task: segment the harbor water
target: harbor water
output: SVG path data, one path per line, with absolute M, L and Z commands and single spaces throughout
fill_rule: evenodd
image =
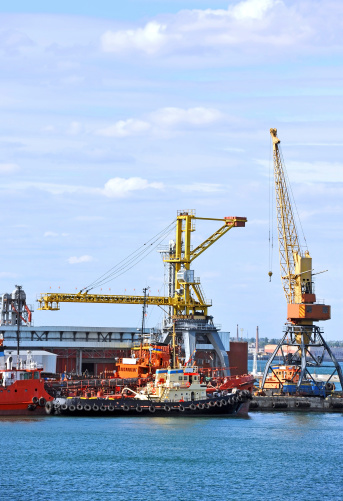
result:
M 342 499 L 343 437 L 343 414 L 269 413 L 254 412 L 248 417 L 185 418 L 125 417 L 72 417 L 50 416 L 39 418 L 0 418 L 0 431 L 2 439 L 2 459 L 0 500 L 43 501 L 97 500 L 106 501 L 156 500 L 191 501 L 199 500 L 288 501 L 302 499 L 314 501 Z

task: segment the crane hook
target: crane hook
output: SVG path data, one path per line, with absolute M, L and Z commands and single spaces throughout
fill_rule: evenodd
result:
M 271 283 L 271 278 L 273 274 L 272 271 L 270 271 L 268 272 L 269 280 Z

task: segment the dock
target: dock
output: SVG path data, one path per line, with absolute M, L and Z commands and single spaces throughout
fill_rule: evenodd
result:
M 289 411 L 292 412 L 296 411 L 309 412 L 318 412 L 343 413 L 343 395 L 333 396 L 329 396 L 325 398 L 318 397 L 277 395 L 273 395 L 271 396 L 254 396 L 249 405 L 249 412 L 255 411 L 270 412 L 274 412 L 278 411 L 285 412 Z

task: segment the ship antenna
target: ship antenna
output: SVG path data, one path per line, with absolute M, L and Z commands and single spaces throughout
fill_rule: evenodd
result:
M 173 324 L 172 345 L 173 353 L 173 369 L 177 368 L 176 367 L 176 344 L 175 339 L 176 341 L 175 325 L 175 321 Z
M 143 288 L 143 293 L 144 297 L 142 313 L 142 317 L 141 336 L 141 351 L 142 349 L 143 339 L 144 333 L 145 319 L 146 309 L 146 305 L 147 291 L 151 288 L 149 287 L 145 287 L 147 288 Z

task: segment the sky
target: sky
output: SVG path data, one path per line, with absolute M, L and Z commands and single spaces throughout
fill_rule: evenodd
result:
M 342 250 L 343 176 L 342 101 L 343 4 L 327 0 L 211 0 L 154 0 L 47 2 L 14 0 L 0 7 L 0 113 L 0 181 L 2 236 L 0 263 L 0 293 L 10 293 L 17 284 L 24 287 L 28 303 L 33 305 L 35 326 L 62 325 L 140 327 L 141 306 L 61 304 L 60 312 L 37 311 L 36 297 L 45 292 L 75 292 L 87 286 L 172 223 L 179 210 L 193 209 L 199 217 L 245 216 L 249 220 L 245 228 L 233 228 L 194 262 L 195 276 L 200 277 L 207 298 L 212 298 L 214 323 L 233 335 L 254 336 L 258 325 L 261 337 L 280 338 L 286 321 L 286 301 L 281 284 L 275 210 L 272 191 L 272 149 L 269 129 L 276 126 L 301 225 L 313 262 L 314 272 L 329 270 L 315 277 L 317 298 L 332 306 L 332 320 L 322 324 L 326 339 L 343 339 L 342 293 L 339 284 L 343 283 Z M 115 280 L 91 292 L 118 294 L 139 294 L 149 285 L 151 295 L 164 294 L 164 265 L 156 249 L 141 262 Z M 197 221 L 192 244 L 198 245 L 220 227 L 219 222 Z M 158 307 L 148 307 L 147 326 L 154 327 L 162 321 L 163 313 Z M 170 232 L 163 245 L 175 236 Z

